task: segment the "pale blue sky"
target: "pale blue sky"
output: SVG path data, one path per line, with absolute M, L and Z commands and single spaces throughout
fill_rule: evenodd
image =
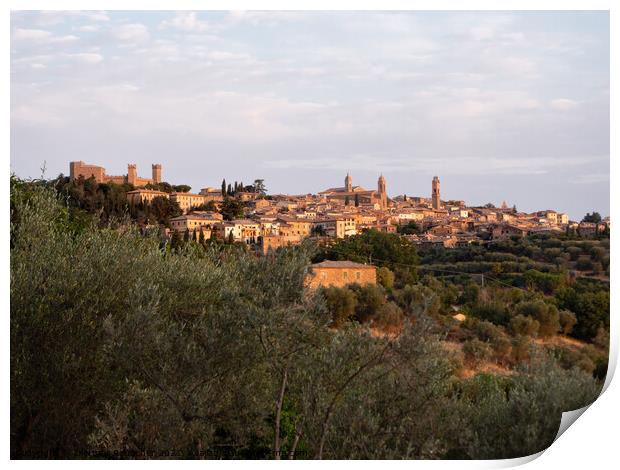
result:
M 68 161 L 78 159 L 105 166 L 110 174 L 125 174 L 127 162 L 136 162 L 140 175 L 149 176 L 151 162 L 162 162 L 164 180 L 191 185 L 194 190 L 228 181 L 264 178 L 270 192 L 307 193 L 340 184 L 348 170 L 357 184 L 373 188 L 381 171 L 387 177 L 388 193 L 429 196 L 432 176 L 438 174 L 442 181 L 442 196 L 479 204 L 505 200 L 523 210 L 555 208 L 577 219 L 592 209 L 609 214 L 609 16 L 601 12 L 13 12 L 11 30 L 11 170 L 23 177 L 38 176 L 45 160 L 48 177 L 68 172 Z

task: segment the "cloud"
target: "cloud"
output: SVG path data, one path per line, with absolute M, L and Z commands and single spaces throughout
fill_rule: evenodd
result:
M 564 98 L 556 99 L 550 101 L 551 108 L 560 111 L 568 111 L 576 108 L 579 104 L 578 102 L 573 100 Z
M 79 40 L 78 36 L 71 35 L 57 36 L 46 30 L 36 29 L 26 29 L 18 28 L 14 30 L 12 37 L 14 41 L 23 42 L 54 43 L 71 42 Z
M 211 52 L 207 53 L 207 57 L 210 59 L 219 61 L 226 60 L 248 60 L 252 57 L 247 54 L 234 53 L 226 51 L 220 51 L 216 50 Z
M 479 175 L 491 185 L 499 184 L 491 175 L 502 175 L 505 181 L 551 174 L 546 190 L 552 195 L 566 195 L 574 174 L 606 173 L 605 160 L 587 168 L 581 155 L 607 155 L 609 151 L 608 40 L 604 15 L 597 14 L 596 30 L 577 13 L 545 14 L 530 22 L 533 13 L 355 12 L 115 12 L 43 15 L 35 12 L 12 13 L 11 83 L 12 143 L 16 168 L 44 150 L 65 166 L 68 157 L 89 154 L 107 164 L 134 154 L 166 161 L 180 147 L 171 163 L 196 168 L 194 174 L 204 174 L 204 155 L 228 155 L 208 162 L 218 174 L 239 168 L 275 179 L 271 187 L 283 186 L 297 170 L 316 169 L 316 179 L 303 184 L 321 187 L 325 169 L 387 171 L 402 175 L 403 189 L 422 174 L 453 174 L 468 194 L 481 188 L 465 188 Z M 577 188 L 597 179 L 588 175 Z M 593 40 L 583 40 L 586 28 Z M 523 185 L 512 190 L 522 193 Z
M 162 21 L 160 24 L 160 28 L 166 29 L 167 28 L 172 28 L 188 32 L 199 32 L 208 30 L 209 26 L 207 22 L 198 19 L 196 12 L 177 12 L 172 19 Z
M 498 66 L 505 72 L 519 76 L 531 76 L 536 70 L 536 63 L 533 59 L 529 58 L 519 57 L 505 57 L 498 60 Z
M 89 11 L 87 12 L 82 12 L 83 15 L 87 18 L 93 21 L 106 22 L 110 21 L 110 17 L 109 16 L 106 12 L 102 11 L 96 12 L 98 11 Z
M 73 54 L 69 54 L 68 57 L 69 57 L 83 63 L 88 64 L 97 64 L 103 61 L 103 56 L 98 53 L 77 53 Z
M 97 22 L 106 22 L 110 20 L 109 15 L 104 11 L 90 11 L 68 10 L 64 11 L 46 10 L 36 12 L 36 14 L 32 19 L 32 23 L 39 26 L 53 26 L 67 22 L 65 21 L 86 20 Z
M 350 169 L 353 165 L 357 169 L 370 172 L 400 172 L 413 173 L 420 172 L 425 173 L 440 172 L 445 175 L 543 175 L 554 171 L 559 166 L 578 167 L 604 160 L 606 157 L 521 157 L 517 158 L 506 156 L 490 157 L 486 156 L 472 157 L 463 157 L 457 154 L 435 157 L 396 157 L 384 154 L 352 154 L 338 157 L 334 156 L 308 159 L 294 159 L 270 160 L 265 162 L 266 167 L 280 169 L 318 170 L 328 170 L 341 171 Z M 585 182 L 594 181 L 594 176 L 590 178 L 584 178 Z
M 37 29 L 21 29 L 19 28 L 14 31 L 13 35 L 13 39 L 15 40 L 36 41 L 46 39 L 52 36 L 52 33 L 48 31 Z
M 610 179 L 610 173 L 593 173 L 585 174 L 580 174 L 572 176 L 569 180 L 570 183 L 581 184 L 592 184 L 609 183 Z M 607 160 L 609 157 L 607 155 Z
M 140 43 L 148 40 L 150 36 L 148 29 L 144 24 L 138 23 L 131 23 L 118 26 L 113 32 L 114 37 L 118 40 L 124 42 L 136 43 Z
M 99 25 L 95 24 L 91 24 L 89 25 L 85 25 L 77 27 L 76 30 L 82 32 L 95 32 L 100 30 L 101 28 Z

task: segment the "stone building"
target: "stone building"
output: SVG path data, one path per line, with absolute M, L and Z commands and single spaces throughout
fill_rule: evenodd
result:
M 440 187 L 440 181 L 438 176 L 434 176 L 432 182 L 432 208 L 436 210 L 441 208 Z
M 357 225 L 356 227 L 355 217 L 342 215 L 343 216 L 337 216 L 314 220 L 312 223 L 315 229 L 319 228 L 326 236 L 334 238 L 343 238 L 357 234 Z
M 229 240 L 232 235 L 232 241 L 243 242 L 249 245 L 256 243 L 260 234 L 260 224 L 254 220 L 246 219 L 234 219 L 236 220 L 219 222 L 213 226 L 216 237 L 223 240 Z
M 264 235 L 259 238 L 259 249 L 262 253 L 264 255 L 268 254 L 269 250 L 274 251 L 281 247 L 295 245 L 299 244 L 301 241 L 301 237 L 298 235 Z
M 330 188 L 319 193 L 319 195 L 330 201 L 337 201 L 347 203 L 352 206 L 354 206 L 356 199 L 360 205 L 365 206 L 371 205 L 381 209 L 387 208 L 389 202 L 386 190 L 386 181 L 383 175 L 379 177 L 376 191 L 366 189 L 360 186 L 353 186 L 352 177 L 347 173 L 343 187 Z
M 211 227 L 216 224 L 222 222 L 222 215 L 218 213 L 208 212 L 204 212 L 202 213 L 194 213 L 171 218 L 170 220 L 171 228 L 175 231 L 180 232 L 184 232 L 187 230 L 191 231 L 203 227 Z
M 186 213 L 194 207 L 198 207 L 206 203 L 210 200 L 208 196 L 186 192 L 174 192 L 170 194 L 170 200 L 177 203 L 182 211 Z
M 150 204 L 155 197 L 161 197 L 170 198 L 168 193 L 156 190 L 142 189 L 137 189 L 135 190 L 129 191 L 126 193 L 127 199 L 129 204 L 140 204 L 138 203 Z
M 130 184 L 136 187 L 140 187 L 149 184 L 154 184 L 162 182 L 161 178 L 162 164 L 152 164 L 152 178 L 142 178 L 137 175 L 137 168 L 135 164 L 128 164 L 128 170 L 127 175 L 117 176 L 111 175 L 107 175 L 104 167 L 85 163 L 82 161 L 72 161 L 70 164 L 70 179 L 73 180 L 82 177 L 87 179 L 93 176 L 98 183 Z
M 305 280 L 306 286 L 311 289 L 330 286 L 341 287 L 354 283 L 362 285 L 371 284 L 376 285 L 376 267 L 372 265 L 368 265 L 349 261 L 325 261 L 311 265 Z

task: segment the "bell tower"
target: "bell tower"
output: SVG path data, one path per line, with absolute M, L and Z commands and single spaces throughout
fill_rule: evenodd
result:
M 352 192 L 353 188 L 352 183 L 352 177 L 351 177 L 348 172 L 345 178 L 345 191 L 348 192 Z
M 439 176 L 434 176 L 432 182 L 432 208 L 436 210 L 440 209 L 441 205 L 440 190 L 440 181 L 438 177 Z
M 386 181 L 385 177 L 381 174 L 378 180 L 378 186 L 377 186 L 380 199 L 380 203 L 382 208 L 386 208 L 387 206 L 387 198 L 386 185 Z

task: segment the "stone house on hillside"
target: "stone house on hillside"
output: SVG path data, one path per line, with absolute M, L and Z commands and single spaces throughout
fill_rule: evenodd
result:
M 311 265 L 305 281 L 307 287 L 311 289 L 330 286 L 341 287 L 354 283 L 362 285 L 369 284 L 377 284 L 376 271 L 376 267 L 372 265 L 368 265 L 349 261 L 331 261 L 327 260 L 322 262 Z

